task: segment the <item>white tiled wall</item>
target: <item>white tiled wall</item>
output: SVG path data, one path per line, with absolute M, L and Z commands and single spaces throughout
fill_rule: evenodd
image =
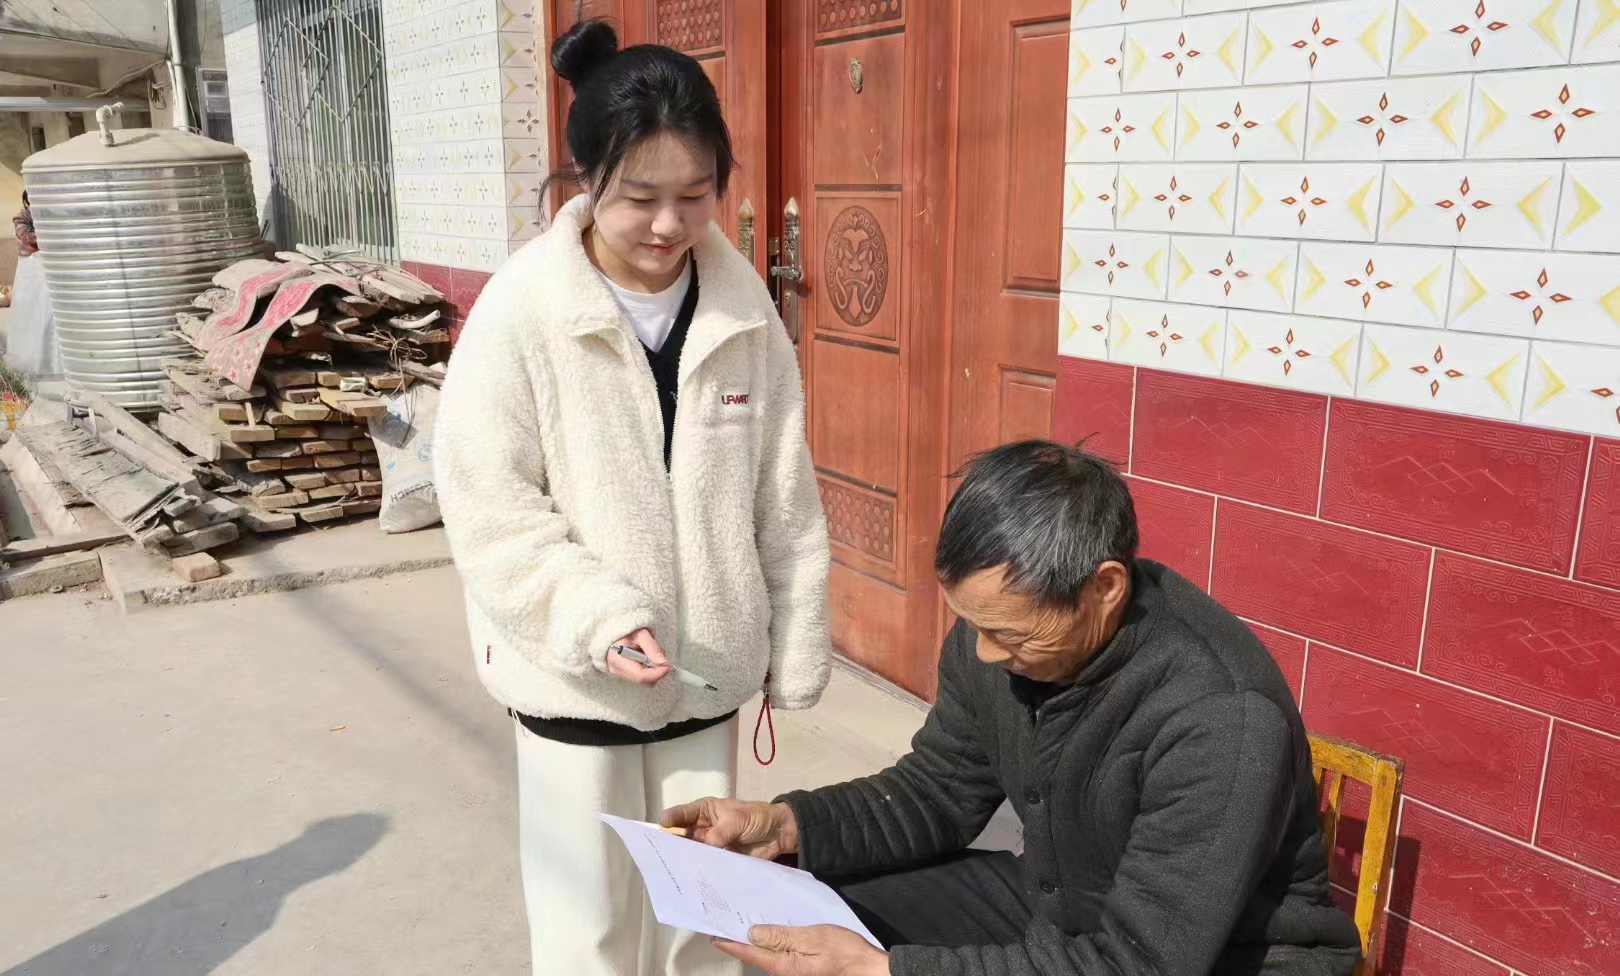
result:
M 1252 0 L 1075 0 L 1072 21 L 1062 254 L 1061 352 L 1079 356 L 1620 437 L 1620 157 L 1620 20 L 1614 0 L 1333 0 L 1311 3 Z
M 547 173 L 545 99 L 537 69 L 535 0 L 384 0 L 383 6 L 398 227 L 402 259 L 494 272 L 512 251 L 537 235 L 543 227 L 539 188 Z
M 231 117 L 233 143 L 248 153 L 258 213 L 263 220 L 271 187 L 269 138 L 262 84 L 263 72 L 261 60 L 260 39 L 254 0 L 222 0 L 221 13 Z

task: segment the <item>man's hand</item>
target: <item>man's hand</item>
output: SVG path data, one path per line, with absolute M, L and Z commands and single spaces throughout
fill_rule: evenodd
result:
M 664 811 L 661 817 L 661 826 L 686 828 L 690 838 L 706 844 L 769 860 L 798 851 L 798 826 L 792 810 L 787 804 L 771 804 L 710 797 Z
M 809 927 L 755 926 L 750 932 L 751 946 L 720 939 L 711 940 L 717 948 L 747 965 L 757 968 L 772 976 L 889 976 L 889 955 L 875 948 L 858 934 L 837 926 L 823 925 Z

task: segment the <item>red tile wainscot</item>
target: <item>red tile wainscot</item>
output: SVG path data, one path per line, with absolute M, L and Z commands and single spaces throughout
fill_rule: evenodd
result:
M 1609 586 L 1620 586 L 1620 442 L 1599 439 L 1594 446 L 1575 575 L 1577 579 Z
M 1537 832 L 1537 845 L 1620 878 L 1620 740 L 1560 723 L 1555 727 L 1548 763 L 1540 823 Z
M 1545 854 L 1409 800 L 1404 805 L 1390 909 L 1530 976 L 1612 976 L 1620 971 L 1620 883 L 1563 863 Z
M 1508 970 L 1423 928 L 1391 914 L 1386 916 L 1381 965 L 1377 971 L 1385 976 L 1509 976 Z
M 1140 555 L 1166 565 L 1202 588 L 1208 588 L 1211 540 L 1214 518 L 1215 498 L 1210 495 L 1128 477 L 1140 534 Z
M 1132 463 L 1133 474 L 1307 514 L 1315 514 L 1319 492 L 1322 443 L 1328 400 L 1323 396 L 1144 369 L 1138 371 Z
M 1426 673 L 1573 721 L 1620 735 L 1620 593 L 1442 552 L 1437 555 L 1422 669 Z
M 1086 448 L 1124 468 L 1129 462 L 1135 374 L 1134 367 L 1088 359 L 1060 357 L 1054 395 L 1053 438 L 1061 443 L 1074 444 L 1086 438 Z
M 1405 793 L 1487 826 L 1529 841 L 1534 825 L 1550 723 L 1544 716 L 1449 687 L 1424 676 L 1378 664 L 1322 646 L 1314 646 L 1311 655 L 1304 713 L 1307 728 L 1405 759 Z
M 1416 666 L 1431 549 L 1313 520 L 1223 500 L 1218 506 L 1212 594 L 1236 614 L 1313 639 L 1409 667 Z
M 1328 439 L 1321 512 L 1324 518 L 1498 560 L 1561 573 L 1569 569 L 1591 438 L 1581 435 L 1348 400 L 1335 400 Z
M 1306 665 L 1307 649 L 1306 640 L 1247 620 L 1245 622 L 1262 642 L 1282 672 L 1297 703 L 1300 699 L 1301 688 Z

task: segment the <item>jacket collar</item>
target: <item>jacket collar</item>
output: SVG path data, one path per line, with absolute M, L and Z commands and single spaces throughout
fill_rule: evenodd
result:
M 753 267 L 732 246 L 719 227 L 712 222 L 693 247 L 699 285 L 699 296 L 679 368 L 682 381 L 712 352 L 731 337 L 766 325 L 768 315 L 762 306 L 763 286 Z M 590 224 L 589 202 L 583 194 L 563 206 L 547 234 L 546 264 L 572 286 L 555 292 L 551 311 L 563 328 L 574 338 L 600 337 L 620 345 L 621 351 L 635 349 L 636 338 L 600 272 L 592 265 L 583 245 L 583 234 Z

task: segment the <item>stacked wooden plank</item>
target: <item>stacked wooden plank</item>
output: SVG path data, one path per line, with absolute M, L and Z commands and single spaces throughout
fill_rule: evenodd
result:
M 382 493 L 381 473 L 367 421 L 387 413 L 391 396 L 416 381 L 439 384 L 449 349 L 449 335 L 439 320 L 441 295 L 420 280 L 390 266 L 301 246 L 298 252 L 281 252 L 277 259 L 311 265 L 322 271 L 353 277 L 361 294 L 324 291 L 274 333 L 259 364 L 256 384 L 246 389 L 217 374 L 198 357 L 165 361 L 167 381 L 156 426 L 164 436 L 214 467 L 226 485 L 217 489 L 241 500 L 244 524 L 258 533 L 378 512 Z M 245 276 L 227 268 L 214 278 L 217 285 L 196 297 L 197 313 L 180 313 L 178 335 L 193 341 L 202 333 L 205 312 L 235 303 L 234 285 Z

